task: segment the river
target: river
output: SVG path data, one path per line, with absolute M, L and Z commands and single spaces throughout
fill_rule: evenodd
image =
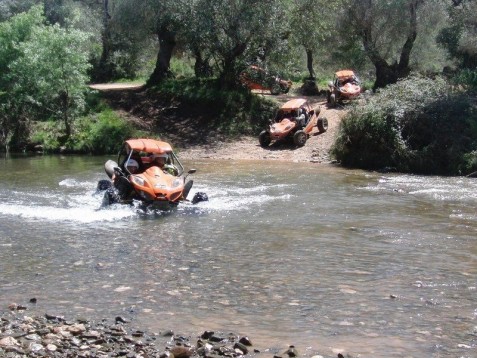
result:
M 107 178 L 102 167 L 106 157 L 70 156 L 17 156 L 0 160 L 0 311 L 6 311 L 11 302 L 26 304 L 30 315 L 49 313 L 73 318 L 79 316 L 95 319 L 124 316 L 139 328 L 154 331 L 172 330 L 187 335 L 199 335 L 205 330 L 228 331 L 250 336 L 256 348 L 269 353 L 282 352 L 292 343 L 302 356 L 347 354 L 356 357 L 477 357 L 477 179 L 385 174 L 339 168 L 330 165 L 271 161 L 225 161 L 204 160 L 183 163 L 187 169 L 197 168 L 190 197 L 197 191 L 206 191 L 210 200 L 196 205 L 186 204 L 171 213 L 145 213 L 134 207 L 116 205 L 100 210 L 101 196 L 95 192 L 96 181 Z M 37 298 L 37 304 L 28 303 L 31 298 Z

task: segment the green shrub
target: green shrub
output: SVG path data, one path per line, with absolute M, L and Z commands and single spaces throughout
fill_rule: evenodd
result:
M 48 121 L 44 122 L 39 122 L 33 123 L 32 129 L 29 142 L 35 145 L 40 145 L 45 153 L 54 152 L 59 150 L 60 146 L 60 142 L 59 138 L 64 135 L 63 129 L 58 127 L 61 125 L 56 121 Z
M 464 69 L 458 73 L 454 79 L 457 85 L 461 85 L 465 87 L 469 91 L 474 93 L 477 92 L 477 70 Z
M 477 112 L 470 98 L 462 93 L 452 93 L 443 79 L 432 80 L 414 76 L 390 86 L 370 98 L 364 105 L 356 105 L 342 121 L 337 139 L 332 149 L 332 154 L 345 166 L 372 169 L 394 168 L 399 171 L 426 174 L 455 175 L 465 174 L 475 169 L 475 155 L 471 155 L 477 144 Z
M 67 144 L 69 148 L 76 152 L 85 152 L 95 154 L 105 154 L 116 153 L 120 148 L 124 140 L 136 135 L 134 127 L 125 120 L 121 118 L 111 109 L 106 109 L 97 114 L 85 117 L 76 121 L 75 126 L 75 132 L 71 139 Z

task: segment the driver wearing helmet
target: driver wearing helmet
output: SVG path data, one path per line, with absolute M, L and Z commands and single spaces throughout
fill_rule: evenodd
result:
M 137 161 L 133 159 L 129 159 L 126 163 L 125 168 L 126 166 L 127 171 L 132 174 L 136 174 L 137 173 L 139 169 L 139 165 Z
M 169 157 L 166 152 L 161 154 L 155 154 L 153 157 L 152 165 L 155 165 L 159 167 L 166 173 L 173 175 L 177 175 L 178 173 L 177 168 L 173 165 L 169 163 L 170 161 Z

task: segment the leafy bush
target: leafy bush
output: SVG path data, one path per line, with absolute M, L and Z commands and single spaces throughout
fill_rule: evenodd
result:
M 125 120 L 120 118 L 112 109 L 106 109 L 99 113 L 79 119 L 75 122 L 75 132 L 71 139 L 66 145 L 76 152 L 83 152 L 95 154 L 103 154 L 116 153 L 124 140 L 136 135 L 135 131 L 132 125 Z
M 60 143 L 59 139 L 63 134 L 63 130 L 59 127 L 59 123 L 55 121 L 48 121 L 44 122 L 37 122 L 33 123 L 32 130 L 30 137 L 30 143 L 41 146 L 44 152 L 54 152 L 58 151 L 60 147 Z
M 461 85 L 471 92 L 476 93 L 477 91 L 477 70 L 473 70 L 465 69 L 458 73 L 454 80 L 455 81 L 457 85 Z
M 475 155 L 471 155 L 477 143 L 477 110 L 469 97 L 462 93 L 452 93 L 444 80 L 438 78 L 434 80 L 413 76 L 382 90 L 362 105 L 356 105 L 342 121 L 337 140 L 332 149 L 333 155 L 345 166 L 372 169 L 394 168 L 399 171 L 425 174 L 460 175 L 476 169 Z

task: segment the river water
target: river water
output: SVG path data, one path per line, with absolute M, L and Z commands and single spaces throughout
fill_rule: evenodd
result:
M 339 351 L 357 357 L 477 357 L 477 179 L 429 177 L 356 171 L 321 164 L 272 162 L 202 160 L 194 163 L 184 162 L 186 169 L 197 168 L 190 197 L 197 191 L 207 192 L 210 201 L 195 205 L 187 204 L 170 213 L 144 213 L 134 207 L 116 206 L 99 210 L 102 196 L 95 193 L 96 181 L 107 178 L 102 168 L 106 157 L 66 156 L 38 156 L 34 157 L 9 157 L 0 161 L 0 310 L 6 311 L 9 303 L 28 304 L 30 316 L 47 312 L 67 317 L 112 318 L 118 315 L 128 318 L 139 328 L 157 332 L 169 329 L 192 337 L 210 329 L 248 335 L 256 348 L 269 353 L 282 352 L 292 343 L 304 357 L 319 354 L 335 357 Z M 34 297 L 38 300 L 35 306 L 27 302 Z

